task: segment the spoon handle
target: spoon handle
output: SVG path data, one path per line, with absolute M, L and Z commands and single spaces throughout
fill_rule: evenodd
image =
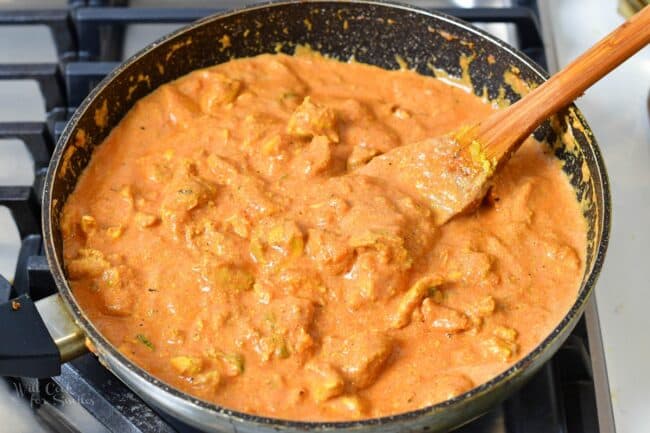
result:
M 478 140 L 483 146 L 488 156 L 502 162 L 530 135 L 535 128 L 551 115 L 566 106 L 578 97 L 588 88 L 650 42 L 650 5 L 646 7 L 593 46 L 562 70 L 514 104 L 490 116 L 473 128 L 472 139 Z

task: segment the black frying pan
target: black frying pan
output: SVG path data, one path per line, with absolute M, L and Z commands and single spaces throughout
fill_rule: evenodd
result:
M 526 56 L 491 36 L 454 18 L 409 7 L 375 2 L 316 1 L 275 3 L 206 18 L 155 42 L 114 70 L 85 99 L 68 124 L 53 154 L 44 188 L 43 222 L 46 253 L 59 293 L 34 304 L 26 297 L 0 307 L 0 320 L 22 328 L 10 346 L 0 347 L 0 374 L 46 376 L 57 374 L 61 364 L 84 351 L 84 340 L 91 343 L 97 356 L 113 373 L 147 401 L 192 425 L 208 431 L 286 431 L 323 430 L 399 432 L 417 430 L 440 431 L 469 421 L 505 398 L 535 373 L 539 367 L 553 355 L 575 326 L 594 287 L 606 250 L 609 230 L 610 196 L 604 164 L 591 132 L 578 110 L 573 105 L 536 130 L 534 136 L 549 143 L 568 177 L 588 223 L 588 244 L 586 254 L 586 268 L 575 304 L 544 341 L 531 353 L 500 375 L 466 393 L 437 405 L 393 416 L 352 422 L 296 422 L 256 416 L 230 410 L 195 398 L 163 383 L 124 357 L 98 331 L 77 304 L 66 280 L 62 262 L 62 240 L 59 225 L 62 207 L 95 149 L 137 100 L 161 85 L 197 69 L 224 62 L 232 58 L 275 52 L 278 47 L 290 54 L 297 44 L 306 44 L 327 55 L 397 69 L 396 55 L 421 74 L 432 75 L 435 68 L 451 76 L 462 76 L 461 58 L 474 57 L 467 70 L 474 92 L 495 100 L 500 95 L 514 102 L 520 96 L 505 81 L 503 74 L 516 72 L 523 81 L 534 84 L 542 82 L 547 75 Z M 96 123 L 95 114 L 106 103 L 108 108 L 107 122 Z M 219 39 L 228 34 L 232 45 L 222 49 Z

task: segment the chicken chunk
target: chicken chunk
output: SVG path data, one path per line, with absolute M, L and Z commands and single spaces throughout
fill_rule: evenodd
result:
M 213 153 L 208 156 L 206 161 L 211 173 L 214 177 L 214 180 L 220 184 L 227 185 L 232 184 L 239 179 L 240 175 L 239 169 L 237 167 L 234 163 L 225 158 Z
M 396 263 L 386 263 L 385 258 L 381 253 L 375 250 L 357 252 L 357 257 L 349 271 L 344 275 L 343 288 L 343 297 L 350 308 L 357 309 L 368 303 L 383 300 L 388 300 L 404 290 L 408 281 L 408 276 L 400 265 Z
M 85 234 L 88 236 L 92 234 L 96 230 L 97 226 L 97 224 L 95 218 L 89 215 L 83 215 L 81 218 L 80 225 L 83 232 Z
M 203 367 L 203 363 L 201 358 L 190 356 L 175 356 L 170 359 L 170 364 L 180 375 L 185 376 L 192 376 L 197 374 L 201 371 Z
M 103 309 L 106 314 L 114 316 L 128 316 L 132 314 L 135 301 L 133 289 L 134 279 L 135 277 L 130 269 L 123 265 L 119 265 L 105 270 L 102 274 L 101 279 L 96 283 L 99 289 L 100 297 L 103 303 Z
M 193 377 L 192 383 L 193 387 L 209 391 L 216 391 L 222 383 L 222 378 L 220 374 L 217 370 L 213 370 L 205 373 L 197 374 Z
M 315 315 L 315 304 L 311 301 L 294 297 L 287 297 L 281 300 L 271 302 L 267 305 L 261 307 L 253 327 L 259 330 L 259 335 L 254 337 L 252 343 L 262 362 L 266 362 L 273 358 L 287 358 L 296 354 L 303 359 L 314 346 L 314 339 L 310 333 L 312 329 Z
M 303 254 L 304 248 L 304 238 L 301 230 L 294 221 L 288 220 L 267 219 L 262 221 L 254 230 L 250 243 L 251 254 L 258 263 L 262 263 L 270 261 L 275 261 L 281 258 L 295 258 Z
M 238 80 L 229 77 L 224 74 L 211 71 L 198 71 L 201 76 L 201 90 L 199 94 L 198 102 L 201 109 L 205 114 L 212 115 L 217 114 L 219 108 L 226 104 L 233 102 L 242 88 L 242 82 Z
M 338 367 L 348 381 L 357 388 L 364 388 L 370 386 L 382 372 L 393 350 L 393 342 L 388 336 L 379 332 L 369 331 L 353 335 L 342 340 L 332 339 L 325 343 L 323 349 L 334 366 Z
M 300 173 L 306 176 L 314 176 L 326 172 L 331 165 L 332 159 L 331 143 L 330 139 L 322 135 L 318 135 L 313 138 L 309 145 L 303 148 L 297 149 L 296 154 L 292 162 L 292 168 L 295 172 Z
M 485 355 L 495 357 L 503 362 L 507 361 L 518 352 L 519 347 L 516 341 L 518 334 L 515 329 L 505 326 L 498 325 L 492 331 L 493 336 L 482 341 L 484 352 Z
M 185 221 L 192 210 L 200 206 L 204 205 L 214 197 L 216 191 L 214 185 L 199 177 L 194 163 L 187 161 L 182 161 L 180 166 L 175 173 L 173 179 L 165 189 L 163 193 L 163 198 L 161 206 L 161 215 L 163 223 L 170 228 L 176 237 L 179 233 L 179 225 Z
M 442 283 L 442 279 L 436 276 L 428 276 L 420 279 L 405 293 L 399 303 L 397 312 L 392 320 L 392 327 L 397 329 L 405 327 L 410 323 L 413 312 L 422 302 L 426 297 L 433 294 L 433 290 Z
M 448 275 L 450 280 L 459 280 L 467 284 L 492 284 L 498 278 L 493 269 L 494 257 L 487 253 L 479 251 L 475 251 L 469 248 L 465 248 L 454 252 L 450 255 L 448 264 L 447 265 L 449 270 Z
M 549 236 L 545 239 L 541 240 L 540 243 L 545 255 L 549 260 L 557 263 L 561 263 L 563 268 L 571 272 L 574 272 L 580 269 L 580 260 L 577 253 L 571 246 L 564 244 Z
M 353 170 L 365 164 L 369 161 L 374 157 L 380 154 L 379 150 L 363 145 L 355 145 L 350 155 L 347 160 L 347 170 Z
M 105 270 L 109 268 L 111 264 L 104 258 L 104 254 L 98 250 L 87 248 L 83 248 L 78 251 L 78 257 L 67 262 L 67 269 L 69 278 L 73 279 L 91 278 L 100 276 Z
M 193 99 L 182 93 L 175 86 L 164 86 L 159 89 L 160 98 L 155 103 L 146 99 L 141 100 L 137 103 L 135 108 L 147 112 L 147 116 L 159 116 L 162 120 L 161 124 L 173 127 L 186 128 L 192 119 L 201 114 L 200 108 Z
M 254 276 L 249 272 L 243 268 L 232 265 L 214 264 L 209 258 L 202 266 L 201 274 L 205 281 L 212 287 L 216 289 L 223 290 L 229 293 L 240 293 L 252 289 L 255 282 Z
M 454 333 L 463 331 L 468 329 L 471 327 L 472 323 L 464 313 L 448 307 L 437 304 L 433 299 L 427 298 L 422 303 L 422 313 L 426 322 L 432 326 L 433 328 L 441 330 L 447 333 Z
M 143 212 L 136 212 L 134 216 L 134 220 L 136 224 L 139 228 L 146 228 L 154 226 L 158 221 L 159 223 L 159 218 L 155 215 Z
M 330 231 L 319 229 L 310 229 L 308 232 L 308 240 L 306 246 L 306 253 L 317 265 L 320 271 L 336 275 L 346 271 L 350 266 L 354 257 L 353 250 L 346 242 L 345 238 Z
M 322 135 L 327 137 L 331 141 L 335 143 L 339 143 L 339 137 L 336 126 L 336 119 L 334 111 L 327 107 L 316 104 L 312 101 L 310 97 L 306 97 L 298 108 L 294 112 L 290 118 L 287 127 L 287 132 L 291 135 L 302 138 L 311 138 Z
M 327 363 L 311 363 L 305 366 L 307 373 L 310 392 L 314 400 L 319 403 L 341 395 L 345 389 L 345 382 L 342 376 L 334 367 Z

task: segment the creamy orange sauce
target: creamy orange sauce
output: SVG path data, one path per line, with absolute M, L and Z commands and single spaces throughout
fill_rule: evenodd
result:
M 99 330 L 129 358 L 164 381 L 190 394 L 234 409 L 279 418 L 307 420 L 345 420 L 395 414 L 442 401 L 485 382 L 531 351 L 556 325 L 574 301 L 582 272 L 586 239 L 584 221 L 569 183 L 547 148 L 532 139 L 525 143 L 495 180 L 488 202 L 472 213 L 436 227 L 434 213 L 407 192 L 362 170 L 369 160 L 396 147 L 437 136 L 487 116 L 493 109 L 475 96 L 437 80 L 408 71 L 390 71 L 355 63 L 344 64 L 316 56 L 263 55 L 199 70 L 166 85 L 139 101 L 97 150 L 64 209 L 62 226 L 66 269 L 76 298 Z

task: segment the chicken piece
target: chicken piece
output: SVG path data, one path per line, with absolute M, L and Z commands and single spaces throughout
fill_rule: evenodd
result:
M 518 334 L 516 330 L 512 328 L 505 326 L 498 326 L 493 329 L 493 335 L 507 342 L 511 343 L 516 341 Z
M 325 136 L 332 142 L 339 143 L 339 136 L 336 127 L 336 119 L 334 111 L 330 108 L 318 105 L 312 102 L 309 96 L 304 99 L 302 103 L 294 112 L 290 118 L 287 127 L 287 131 L 290 135 L 302 138 L 311 138 L 321 135 Z
M 321 227 L 333 226 L 339 222 L 350 209 L 350 204 L 345 198 L 338 194 L 333 193 L 328 197 L 320 201 L 310 204 L 308 210 L 316 226 Z
M 118 193 L 120 197 L 125 203 L 129 209 L 133 209 L 135 201 L 135 197 L 132 186 L 130 185 L 124 185 L 118 192 Z
M 319 403 L 341 395 L 345 389 L 345 381 L 339 372 L 328 363 L 310 363 L 305 366 L 308 380 L 310 393 L 316 402 Z
M 470 307 L 466 313 L 471 316 L 485 317 L 489 316 L 493 314 L 496 308 L 496 302 L 494 298 L 490 295 L 488 295 L 477 302 L 477 303 Z
M 274 322 L 273 327 L 273 332 L 286 338 L 288 349 L 291 353 L 303 354 L 310 350 L 314 345 L 314 340 L 310 333 L 315 318 L 316 310 L 315 303 L 309 300 L 293 297 L 285 298 L 275 306 L 272 306 Z
M 169 212 L 173 212 L 177 211 L 184 212 L 190 211 L 208 200 L 210 193 L 213 192 L 213 187 L 206 182 L 199 178 L 196 174 L 193 164 L 188 164 L 186 168 L 181 169 L 181 174 L 176 177 L 163 202 L 163 209 Z
M 357 235 L 352 235 L 349 239 L 348 246 L 356 251 L 357 257 L 349 271 L 345 276 L 345 299 L 353 309 L 368 301 L 373 301 L 390 298 L 403 290 L 408 280 L 407 270 L 412 266 L 412 260 L 402 238 L 396 234 L 386 230 L 366 230 Z
M 266 156 L 276 156 L 280 154 L 282 146 L 282 138 L 280 134 L 273 134 L 271 137 L 264 141 L 261 147 L 261 153 Z
M 256 330 L 248 335 L 254 349 L 259 354 L 261 362 L 267 362 L 272 359 L 283 359 L 292 356 L 296 356 L 303 362 L 309 354 L 314 346 L 314 340 L 310 332 L 312 328 L 315 315 L 315 304 L 310 300 L 287 296 L 278 301 L 271 301 L 266 305 L 260 305 L 260 310 L 254 315 L 255 319 L 250 327 Z
M 355 334 L 342 340 L 331 339 L 324 343 L 323 352 L 332 364 L 342 372 L 346 380 L 359 389 L 372 385 L 385 366 L 393 350 L 393 342 L 388 336 L 382 333 L 373 331 L 368 331 Z
M 357 256 L 348 272 L 344 274 L 343 283 L 343 297 L 350 309 L 357 309 L 371 302 L 389 299 L 402 291 L 407 283 L 407 275 L 397 265 L 385 262 L 379 253 L 375 251 L 358 252 Z
M 203 278 L 211 287 L 231 293 L 240 293 L 252 289 L 255 282 L 255 278 L 251 273 L 240 267 L 232 265 L 226 265 L 216 264 L 211 260 L 207 259 L 202 265 L 201 274 Z
M 277 335 L 262 336 L 254 343 L 254 348 L 259 355 L 261 362 L 265 363 L 273 359 L 284 359 L 290 356 L 289 349 L 285 338 Z
M 295 222 L 290 220 L 283 220 L 267 219 L 260 222 L 255 228 L 250 241 L 250 250 L 253 257 L 258 263 L 272 262 L 282 258 L 296 258 L 303 254 L 304 248 L 304 240 L 302 232 Z
M 275 305 L 271 305 L 272 310 L 275 318 L 274 327 L 275 331 L 282 334 L 286 334 L 299 329 L 309 329 L 313 323 L 315 315 L 315 306 L 313 302 L 305 299 L 291 297 L 287 297 L 280 301 Z
M 355 145 L 350 155 L 347 160 L 347 169 L 351 171 L 365 164 L 369 161 L 374 157 L 380 154 L 379 150 L 363 145 Z
M 548 259 L 563 266 L 556 266 L 550 269 L 557 269 L 561 275 L 563 273 L 567 270 L 571 272 L 579 271 L 581 262 L 578 255 L 574 249 L 568 245 L 564 244 L 549 236 L 547 238 L 540 240 L 540 246 Z
M 464 375 L 457 374 L 455 375 L 445 375 L 436 379 L 435 383 L 439 393 L 443 395 L 446 400 L 450 399 L 472 389 L 474 385 L 472 381 Z
M 213 154 L 208 155 L 206 162 L 214 178 L 213 178 L 217 183 L 225 185 L 231 185 L 239 178 L 240 174 L 239 170 L 233 162 L 229 161 L 225 158 L 213 153 Z
M 170 345 L 180 345 L 185 342 L 187 337 L 186 332 L 182 330 L 175 326 L 171 325 L 167 323 L 163 325 L 164 329 L 162 333 L 165 342 Z
M 239 214 L 234 214 L 224 220 L 224 223 L 231 228 L 232 231 L 240 237 L 245 239 L 249 238 L 251 229 L 251 223 L 243 216 Z
M 350 247 L 360 250 L 366 250 L 370 249 L 378 252 L 381 257 L 383 262 L 397 264 L 403 270 L 408 270 L 412 265 L 412 260 L 408 251 L 405 246 L 404 238 L 388 231 L 374 230 L 366 230 L 360 234 L 352 236 L 349 241 Z
M 98 250 L 87 248 L 83 248 L 78 251 L 78 257 L 67 262 L 68 277 L 73 280 L 77 279 L 98 277 L 107 269 L 112 265 L 105 259 L 103 253 Z
M 428 296 L 433 295 L 436 288 L 443 282 L 442 279 L 436 276 L 428 276 L 420 279 L 405 293 L 399 303 L 397 312 L 393 318 L 391 326 L 396 329 L 402 328 L 406 326 L 410 323 L 413 312 L 423 301 Z
M 301 260 L 280 263 L 276 262 L 268 262 L 262 268 L 255 288 L 258 294 L 270 299 L 271 293 L 278 295 L 282 294 L 285 296 L 307 299 L 312 301 L 318 304 L 322 304 L 328 289 L 324 284 L 320 275 L 316 272 L 305 273 L 305 262 Z M 270 263 L 274 263 L 278 266 L 269 266 Z M 264 301 L 260 297 L 260 302 L 265 303 L 269 302 Z
M 164 184 L 170 181 L 173 173 L 170 162 L 164 158 L 161 158 L 159 154 L 156 154 L 152 156 L 145 156 L 138 159 L 137 161 L 142 167 L 145 177 L 152 182 L 160 184 Z
M 220 374 L 217 370 L 213 370 L 208 372 L 194 375 L 192 379 L 192 386 L 201 389 L 212 391 L 216 391 L 222 383 L 222 379 Z
M 95 218 L 89 215 L 83 215 L 81 218 L 80 224 L 82 232 L 87 236 L 88 236 L 95 232 L 97 225 Z
M 154 226 L 160 219 L 155 215 L 143 212 L 136 212 L 134 216 L 134 220 L 137 226 L 141 228 L 146 228 Z
M 317 229 L 309 229 L 306 247 L 306 253 L 316 264 L 321 271 L 327 273 L 335 275 L 339 274 L 349 269 L 354 258 L 353 249 L 346 243 L 345 238 L 327 230 Z
M 497 357 L 501 361 L 506 362 L 517 353 L 519 347 L 516 341 L 518 335 L 516 330 L 512 328 L 504 326 L 497 326 L 492 330 L 493 337 L 490 337 L 482 341 L 485 355 Z
M 195 375 L 201 372 L 203 365 L 202 359 L 197 357 L 191 356 L 175 356 L 170 359 L 170 364 L 179 374 L 183 376 L 190 377 Z
M 257 220 L 277 214 L 283 204 L 282 197 L 276 195 L 266 190 L 267 187 L 262 180 L 250 177 L 240 179 L 237 184 L 234 193 L 234 198 L 244 205 L 243 210 L 244 215 L 251 221 Z
M 225 368 L 224 374 L 229 377 L 233 377 L 241 375 L 245 369 L 245 359 L 243 355 L 236 353 L 231 354 L 224 354 L 220 357 L 221 361 Z
M 106 314 L 113 316 L 128 316 L 132 314 L 133 308 L 135 301 L 134 297 L 135 293 L 131 290 L 135 277 L 130 269 L 123 265 L 111 267 L 103 272 L 101 278 L 97 283 L 99 290 L 100 298 L 103 304 L 103 309 Z
M 271 114 L 263 112 L 253 112 L 246 116 L 238 134 L 244 136 L 241 145 L 242 149 L 251 159 L 250 163 L 255 167 L 257 167 L 255 159 L 259 159 L 260 154 L 270 157 L 276 157 L 280 154 L 285 152 L 291 147 L 292 137 L 285 130 L 283 120 Z M 261 169 L 269 160 L 263 159 L 264 164 L 259 166 Z
M 204 113 L 210 115 L 215 115 L 219 113 L 219 109 L 235 100 L 242 87 L 242 82 L 231 78 L 221 73 L 206 70 L 197 72 L 200 76 L 200 82 L 201 88 L 198 94 L 198 103 Z
M 239 353 L 228 353 L 210 346 L 205 352 L 205 355 L 209 358 L 219 361 L 222 367 L 222 374 L 227 377 L 233 377 L 238 376 L 245 371 L 245 359 L 243 355 Z
M 163 197 L 161 207 L 161 215 L 163 223 L 171 229 L 172 233 L 177 237 L 179 233 L 179 225 L 185 221 L 192 210 L 205 204 L 213 198 L 215 194 L 215 187 L 211 184 L 198 176 L 195 164 L 187 160 L 181 162 L 181 166 L 176 171 L 172 180 L 163 192 Z
M 467 248 L 457 252 L 450 256 L 448 266 L 450 280 L 459 280 L 467 284 L 485 284 L 493 281 L 497 277 L 493 269 L 493 265 L 494 257 L 489 254 Z
M 330 139 L 322 135 L 318 135 L 311 140 L 310 144 L 305 147 L 296 150 L 296 155 L 292 161 L 292 171 L 299 173 L 306 176 L 315 176 L 325 172 L 331 167 L 332 157 L 331 144 Z
M 185 228 L 185 239 L 187 248 L 201 253 L 202 261 L 202 265 L 207 266 L 213 266 L 225 264 L 240 264 L 248 262 L 248 255 L 240 249 L 241 242 L 238 237 L 228 232 L 223 232 L 219 231 L 215 223 L 209 220 L 195 225 L 188 224 Z
M 117 225 L 119 226 L 108 227 L 106 230 L 106 234 L 110 239 L 115 240 L 121 237 L 124 231 L 124 227 L 121 225 Z
M 465 314 L 454 309 L 437 304 L 433 299 L 427 298 L 422 303 L 422 313 L 426 322 L 430 324 L 433 328 L 442 330 L 447 333 L 454 333 L 461 332 L 470 328 L 472 324 L 470 320 Z
M 135 109 L 146 111 L 148 116 L 160 116 L 163 124 L 175 127 L 185 128 L 190 124 L 191 120 L 201 114 L 201 110 L 194 100 L 181 92 L 174 86 L 162 86 L 156 93 L 156 97 L 151 99 L 144 98 L 137 103 Z

